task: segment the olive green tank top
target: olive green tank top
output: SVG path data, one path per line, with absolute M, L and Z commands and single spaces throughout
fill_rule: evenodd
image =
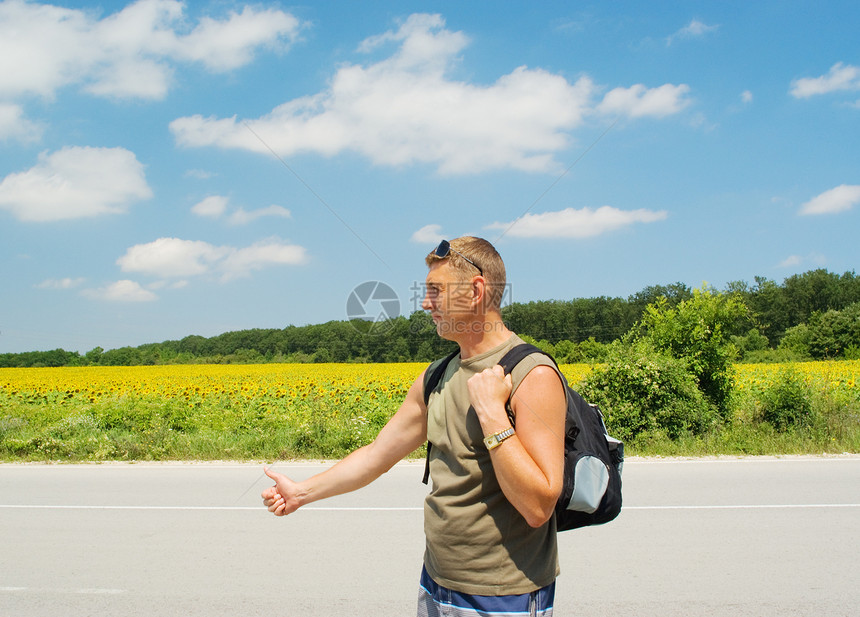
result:
M 503 494 L 494 472 L 489 453 L 483 442 L 483 432 L 475 411 L 470 405 L 467 381 L 473 375 L 496 365 L 506 352 L 523 341 L 515 335 L 503 344 L 487 352 L 463 361 L 457 356 L 450 362 L 438 388 L 431 394 L 428 403 L 427 435 L 432 445 L 430 460 L 431 491 L 424 504 L 426 546 L 424 563 L 428 573 L 438 584 L 463 593 L 482 595 L 505 595 L 527 593 L 552 583 L 559 573 L 555 523 L 555 517 L 539 528 L 532 528 Z M 531 369 L 539 365 L 554 366 L 543 354 L 533 354 L 521 361 L 511 373 L 514 391 Z

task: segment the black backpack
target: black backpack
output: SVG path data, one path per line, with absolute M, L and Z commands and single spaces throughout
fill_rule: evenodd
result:
M 569 385 L 553 359 L 557 371 L 563 382 L 567 396 L 567 408 L 565 426 L 565 455 L 563 488 L 555 510 L 558 531 L 606 523 L 617 517 L 622 507 L 621 476 L 623 464 L 623 443 L 607 434 L 602 412 L 596 405 L 589 404 Z M 449 363 L 460 351 L 456 351 L 448 356 L 431 364 L 425 373 L 424 386 L 424 398 L 426 406 L 430 395 L 438 386 Z M 507 375 L 525 357 L 536 352 L 549 356 L 533 345 L 521 344 L 511 349 L 499 362 Z M 432 444 L 428 442 L 423 482 L 427 484 L 429 477 L 429 461 Z M 513 426 L 515 420 L 509 406 L 508 411 Z

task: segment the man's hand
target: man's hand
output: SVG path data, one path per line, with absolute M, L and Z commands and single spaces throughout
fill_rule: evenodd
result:
M 511 425 L 505 409 L 512 390 L 512 384 L 511 375 L 504 375 L 504 370 L 501 366 L 497 365 L 472 376 L 467 383 L 471 403 L 486 435 L 507 429 Z
M 277 516 L 284 516 L 297 510 L 300 504 L 298 497 L 298 485 L 285 475 L 278 473 L 264 466 L 264 471 L 267 476 L 275 481 L 275 485 L 264 490 L 261 494 L 264 504 L 268 510 Z

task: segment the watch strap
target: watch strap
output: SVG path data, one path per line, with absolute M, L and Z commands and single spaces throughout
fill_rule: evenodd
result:
M 499 446 L 502 442 L 515 434 L 515 429 L 511 427 L 507 429 L 490 435 L 484 438 L 484 443 L 488 450 L 491 450 Z

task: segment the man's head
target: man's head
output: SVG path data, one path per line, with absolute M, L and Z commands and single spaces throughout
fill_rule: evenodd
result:
M 485 309 L 499 311 L 503 297 L 506 283 L 506 273 L 503 260 L 494 247 L 485 239 L 469 236 L 464 236 L 447 242 L 443 241 L 426 257 L 425 261 L 428 267 L 443 261 L 448 263 L 451 269 L 462 283 L 469 283 L 476 277 L 481 277 L 484 282 L 486 296 Z

